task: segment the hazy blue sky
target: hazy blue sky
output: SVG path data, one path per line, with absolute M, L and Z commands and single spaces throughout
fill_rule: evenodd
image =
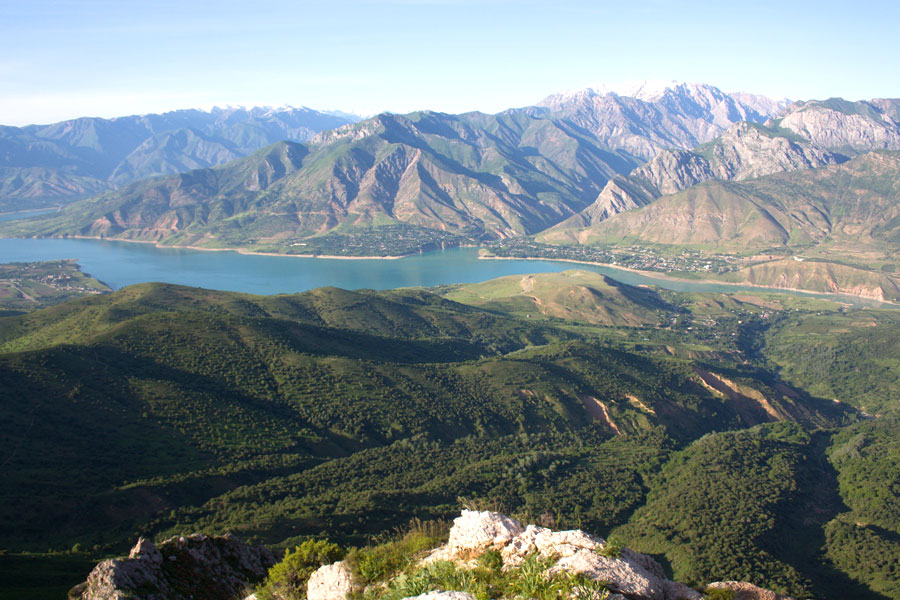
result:
M 662 1 L 365 0 L 234 2 L 95 0 L 1 0 L 0 5 L 0 124 L 18 124 L 55 121 L 76 116 L 111 116 L 227 104 L 284 104 L 370 113 L 386 110 L 398 112 L 427 108 L 451 112 L 478 110 L 491 112 L 534 103 L 550 93 L 629 79 L 673 79 L 714 84 L 727 91 L 744 91 L 801 99 L 841 96 L 852 99 L 900 96 L 900 0 L 756 1 L 731 7 L 720 1 Z

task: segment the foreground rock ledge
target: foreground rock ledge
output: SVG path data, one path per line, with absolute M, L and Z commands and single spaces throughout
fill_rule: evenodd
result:
M 86 582 L 72 589 L 69 594 L 69 599 L 90 600 L 219 600 L 239 597 L 253 584 L 261 581 L 276 561 L 275 557 L 267 548 L 250 546 L 230 534 L 212 537 L 201 534 L 169 538 L 158 546 L 143 538 L 139 539 L 128 558 L 101 561 L 91 572 Z
M 434 550 L 423 559 L 422 564 L 442 560 L 454 561 L 462 567 L 474 565 L 476 558 L 486 550 L 496 550 L 501 554 L 505 568 L 514 568 L 533 552 L 555 559 L 547 574 L 564 572 L 581 574 L 593 580 L 606 582 L 611 591 L 610 600 L 701 600 L 704 596 L 686 585 L 667 579 L 661 566 L 650 557 L 625 548 L 615 556 L 602 556 L 607 541 L 579 530 L 555 531 L 533 525 L 523 526 L 514 519 L 495 513 L 464 510 L 454 522 L 447 544 Z M 92 570 L 86 582 L 72 589 L 68 597 L 74 600 L 227 600 L 242 597 L 253 584 L 261 582 L 276 559 L 270 551 L 261 547 L 251 547 L 229 534 L 219 537 L 194 534 L 189 536 L 170 538 L 157 546 L 142 537 L 127 558 L 102 561 Z M 347 600 L 361 590 L 347 563 L 337 562 L 320 568 L 311 575 L 308 584 L 308 600 Z M 736 600 L 791 600 L 786 597 L 748 583 L 728 581 L 710 584 L 709 588 L 731 590 Z M 414 600 L 473 600 L 470 594 L 458 590 L 430 591 Z
M 518 566 L 532 551 L 557 560 L 547 574 L 562 572 L 582 574 L 594 580 L 606 582 L 613 593 L 612 598 L 635 600 L 701 600 L 704 596 L 686 585 L 667 579 L 662 567 L 650 557 L 625 548 L 615 557 L 602 556 L 599 552 L 606 547 L 606 541 L 579 530 L 555 531 L 533 525 L 523 526 L 515 520 L 497 513 L 463 510 L 461 516 L 454 520 L 447 544 L 434 550 L 422 560 L 422 564 L 443 560 L 453 561 L 462 566 L 473 565 L 476 557 L 488 550 L 500 551 L 505 568 Z M 321 568 L 312 575 L 308 588 L 308 600 L 347 600 L 353 588 L 351 575 L 344 563 L 336 563 Z M 785 600 L 780 596 L 749 584 L 725 581 L 714 586 L 735 591 L 736 598 L 768 600 Z M 420 596 L 414 600 L 472 600 L 470 595 L 459 590 L 434 591 Z M 745 592 L 758 594 L 742 596 Z

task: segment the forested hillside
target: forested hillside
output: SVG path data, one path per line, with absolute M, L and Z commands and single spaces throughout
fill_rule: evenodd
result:
M 0 539 L 10 570 L 27 558 L 18 553 L 54 551 L 52 565 L 84 555 L 57 553 L 70 548 L 96 556 L 125 550 L 138 535 L 233 531 L 244 538 L 281 547 L 314 536 L 357 545 L 414 517 L 441 518 L 457 512 L 462 497 L 535 517 L 548 514 L 562 525 L 581 526 L 605 534 L 615 529 L 634 547 L 666 556 L 678 577 L 698 582 L 739 577 L 804 597 L 833 585 L 889 590 L 890 574 L 854 557 L 840 539 L 869 552 L 885 539 L 894 515 L 888 496 L 862 490 L 870 468 L 893 468 L 855 439 L 893 422 L 863 423 L 852 378 L 814 378 L 778 365 L 820 343 L 798 333 L 827 318 L 837 346 L 846 345 L 843 332 L 874 321 L 874 331 L 894 326 L 894 312 L 843 308 L 831 302 L 785 296 L 684 294 L 633 288 L 571 271 L 569 293 L 559 286 L 560 274 L 433 290 L 347 291 L 330 287 L 296 295 L 263 297 L 149 283 L 0 320 L 3 509 L 0 513 Z M 782 524 L 814 535 L 784 551 L 772 547 Z M 846 528 L 859 517 L 844 517 L 843 503 L 873 524 L 866 529 Z M 875 350 L 858 339 L 859 352 L 843 356 L 848 362 Z M 518 296 L 546 309 L 524 315 Z M 885 414 L 895 411 L 885 390 L 879 405 Z M 819 516 L 810 523 L 796 516 L 813 508 Z M 881 368 L 897 368 L 885 357 Z

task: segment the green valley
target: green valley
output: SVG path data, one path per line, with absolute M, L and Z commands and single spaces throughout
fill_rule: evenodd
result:
M 3 565 L 29 556 L 74 565 L 78 556 L 123 552 L 138 535 L 163 536 L 190 531 L 231 532 L 281 548 L 315 536 L 358 545 L 413 518 L 445 518 L 458 511 L 460 498 L 607 534 L 615 529 L 631 546 L 665 556 L 677 576 L 695 582 L 741 577 L 806 598 L 837 581 L 843 590 L 885 590 L 886 574 L 842 551 L 847 542 L 871 549 L 880 530 L 850 531 L 838 498 L 881 528 L 896 516 L 884 496 L 862 492 L 864 467 L 884 454 L 860 454 L 854 462 L 836 463 L 837 440 L 890 425 L 896 412 L 889 380 L 864 401 L 856 385 L 836 368 L 826 380 L 791 361 L 829 341 L 849 370 L 897 369 L 889 356 L 876 365 L 865 358 L 881 348 L 851 336 L 854 331 L 890 331 L 897 318 L 891 310 L 853 309 L 825 300 L 761 294 L 687 294 L 627 286 L 593 273 L 571 271 L 436 288 L 371 292 L 324 288 L 300 294 L 264 297 L 160 284 L 143 284 L 0 320 L 3 508 L 0 512 L 0 581 L 8 585 Z M 772 523 L 793 523 L 811 500 L 803 489 L 815 478 L 829 496 L 820 520 L 795 525 L 814 534 L 809 543 L 774 552 Z M 717 505 L 694 500 L 678 486 L 728 499 Z M 833 460 L 841 476 L 817 474 L 823 460 Z M 710 461 L 718 466 L 722 480 L 707 480 Z M 863 415 L 877 406 L 882 417 L 874 424 Z M 684 529 L 693 519 L 715 531 Z M 732 559 L 720 560 L 718 547 L 728 547 Z M 72 572 L 72 585 L 85 574 Z

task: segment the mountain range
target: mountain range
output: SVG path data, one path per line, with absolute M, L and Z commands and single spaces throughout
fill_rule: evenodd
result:
M 847 101 L 840 99 L 788 103 L 748 94 L 727 94 L 712 86 L 676 83 L 625 89 L 634 96 L 593 88 L 548 97 L 534 106 L 489 115 L 475 112 L 457 115 L 427 111 L 400 115 L 387 113 L 317 133 L 304 142 L 281 141 L 225 164 L 140 180 L 69 205 L 54 214 L 2 225 L 0 234 L 18 236 L 82 236 L 153 242 L 165 245 L 242 249 L 291 254 L 403 254 L 451 245 L 534 236 L 543 244 L 644 252 L 712 251 L 732 263 L 732 270 L 753 269 L 766 261 L 749 259 L 749 254 L 766 251 L 777 261 L 803 251 L 808 258 L 846 265 L 830 269 L 839 283 L 822 284 L 823 270 L 779 262 L 784 268 L 746 271 L 746 283 L 787 287 L 787 281 L 802 282 L 805 290 L 844 291 L 862 286 L 878 297 L 894 297 L 895 253 L 900 247 L 892 231 L 894 162 L 889 152 L 900 150 L 900 100 Z M 181 171 L 186 160 L 158 160 L 160 146 L 172 145 L 212 164 L 230 155 L 185 129 L 158 135 L 107 171 L 107 178 L 127 180 L 151 169 Z M 236 115 L 265 122 L 274 135 L 286 132 L 287 115 L 256 110 Z M 263 126 L 230 123 L 223 113 L 213 120 L 233 135 Z M 17 175 L 0 182 L 4 189 L 33 190 Z M 856 206 L 863 196 L 871 209 L 867 213 Z M 850 274 L 844 267 L 870 271 L 870 275 Z M 70 181 L 47 179 L 62 190 Z M 795 195 L 800 181 L 810 197 Z M 242 138 L 241 153 L 253 145 Z
M 537 233 L 587 208 L 611 176 L 628 173 L 665 146 L 690 147 L 709 140 L 740 119 L 759 121 L 769 117 L 710 86 L 681 85 L 658 98 L 644 99 L 598 94 L 592 90 L 548 99 L 537 106 L 490 115 L 475 113 L 457 115 L 429 112 L 400 115 L 386 114 L 316 135 L 304 146 L 281 145 L 223 167 L 137 183 L 74 208 L 79 215 L 72 219 L 64 212 L 41 234 L 102 235 L 177 243 L 220 244 L 238 214 L 249 236 L 270 244 L 326 232 L 332 229 L 398 223 L 444 230 L 471 237 L 492 239 Z M 167 142 L 204 150 L 210 163 L 217 159 L 211 151 L 188 133 L 163 135 Z M 141 150 L 114 173 L 135 173 L 130 163 L 149 164 Z
M 728 94 L 711 85 L 673 82 L 657 83 L 643 82 L 639 84 L 611 89 L 604 86 L 549 96 L 539 103 L 537 110 L 568 121 L 591 132 L 600 142 L 611 147 L 623 149 L 644 160 L 649 160 L 660 151 L 673 148 L 688 149 L 709 141 L 737 122 L 761 123 L 778 115 L 785 106 L 785 101 L 775 101 L 751 94 Z
M 326 113 L 304 108 L 282 107 L 228 107 L 209 110 L 179 110 L 166 113 L 108 119 L 86 117 L 47 125 L 31 125 L 23 127 L 0 126 L 0 211 L 59 204 L 116 187 L 145 177 L 186 171 L 231 161 L 280 140 L 305 141 L 318 132 L 358 120 L 357 116 L 341 113 Z

